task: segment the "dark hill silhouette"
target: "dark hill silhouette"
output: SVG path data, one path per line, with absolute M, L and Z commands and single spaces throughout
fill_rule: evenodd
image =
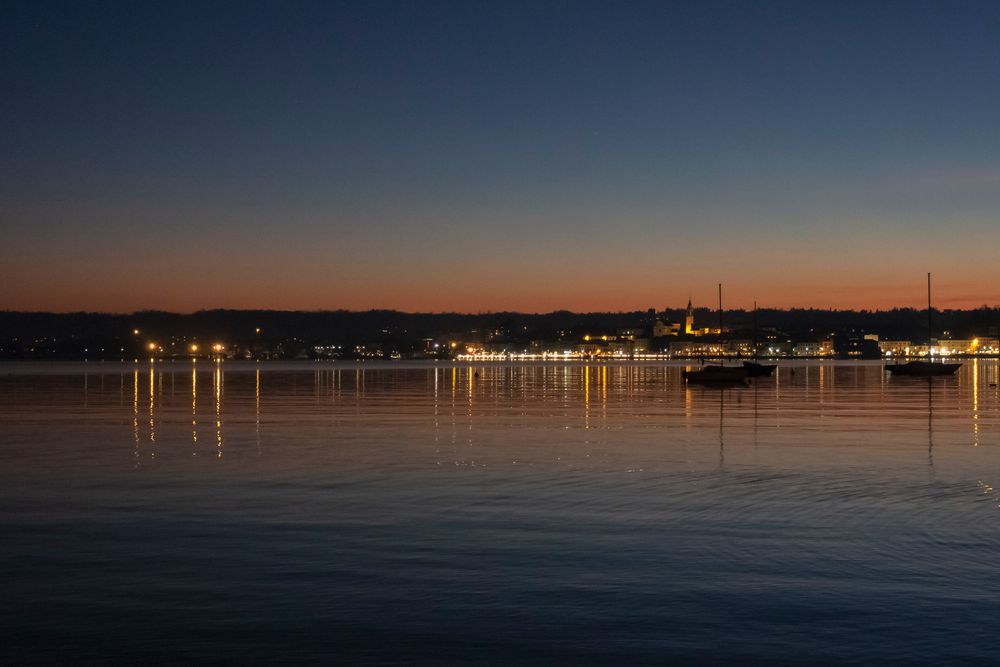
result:
M 539 314 L 508 312 L 466 313 L 410 313 L 390 310 L 346 311 L 205 310 L 187 314 L 153 311 L 119 314 L 78 312 L 66 313 L 0 311 L 0 357 L 115 358 L 136 354 L 146 340 L 219 340 L 236 345 L 279 346 L 283 356 L 317 345 L 353 346 L 364 343 L 388 344 L 404 353 L 420 348 L 422 340 L 457 335 L 470 339 L 519 342 L 573 340 L 585 333 L 613 333 L 619 329 L 650 327 L 654 318 L 683 322 L 684 310 L 679 308 L 651 313 L 647 311 L 592 313 L 555 312 Z M 838 333 L 877 333 L 884 339 L 907 339 L 920 342 L 926 339 L 926 309 L 902 308 L 880 311 L 857 311 L 810 309 L 760 309 L 757 316 L 760 332 L 775 332 L 794 341 L 817 340 Z M 954 338 L 996 335 L 1000 326 L 1000 308 L 983 307 L 975 309 L 934 311 L 935 337 L 946 331 Z M 733 335 L 749 336 L 753 323 L 752 311 L 727 310 L 723 316 Z M 695 310 L 696 323 L 712 326 L 718 319 L 718 312 L 703 308 Z

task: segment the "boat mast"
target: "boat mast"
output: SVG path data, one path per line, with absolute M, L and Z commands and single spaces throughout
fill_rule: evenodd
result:
M 720 337 L 722 334 L 723 323 L 722 300 L 722 283 L 718 284 L 719 306 L 719 331 Z
M 758 356 L 758 330 L 757 307 L 757 303 L 754 299 L 753 312 L 754 333 L 753 336 L 753 347 L 754 359 L 756 360 Z
M 927 301 L 928 305 L 927 307 L 928 315 L 927 313 L 928 335 L 928 355 L 929 357 L 932 344 L 932 330 L 931 297 L 931 273 L 928 271 L 927 278 Z

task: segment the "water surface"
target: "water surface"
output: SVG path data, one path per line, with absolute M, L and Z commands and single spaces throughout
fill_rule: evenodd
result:
M 493 662 L 898 663 L 994 662 L 1000 653 L 1000 523 L 997 362 L 968 361 L 955 378 L 889 378 L 879 364 L 796 362 L 747 388 L 713 389 L 684 386 L 677 364 L 209 364 L 0 364 L 0 584 L 0 662 L 124 661 L 254 663 L 285 661 L 411 663 Z

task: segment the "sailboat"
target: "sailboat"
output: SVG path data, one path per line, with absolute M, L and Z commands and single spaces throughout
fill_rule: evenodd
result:
M 745 384 L 750 374 L 746 366 L 724 366 L 720 360 L 720 365 L 705 365 L 699 369 L 691 371 L 682 371 L 682 376 L 685 381 L 691 383 L 721 385 Z M 722 285 L 719 283 L 719 330 L 721 338 L 722 326 Z
M 954 374 L 962 364 L 942 362 L 935 363 L 931 361 L 915 360 L 904 363 L 898 363 L 886 365 L 886 370 L 895 375 L 918 376 L 944 376 Z M 932 333 L 931 286 L 931 274 L 927 273 L 928 317 L 928 355 L 930 350 Z
M 778 364 L 764 364 L 754 361 L 744 361 L 743 365 L 746 369 L 749 377 L 771 377 Z
M 746 368 L 741 366 L 723 366 L 707 365 L 697 370 L 692 371 L 682 370 L 682 376 L 686 382 L 700 384 L 745 384 L 749 374 Z

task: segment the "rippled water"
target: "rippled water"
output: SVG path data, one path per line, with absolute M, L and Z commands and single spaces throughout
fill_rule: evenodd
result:
M 878 364 L 795 363 L 745 389 L 685 388 L 678 365 L 171 364 L 0 364 L 0 583 L 0 662 L 54 661 L 369 662 L 844 663 L 989 663 L 1000 659 L 1000 523 L 997 362 L 967 362 L 955 378 L 888 378 Z

